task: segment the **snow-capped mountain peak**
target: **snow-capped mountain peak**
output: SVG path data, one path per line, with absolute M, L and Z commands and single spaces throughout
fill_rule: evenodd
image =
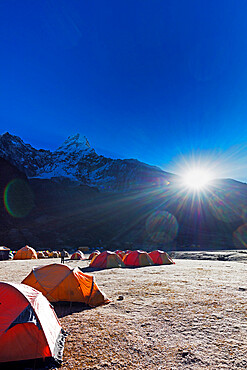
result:
M 54 180 L 66 178 L 81 184 L 97 187 L 105 191 L 125 191 L 129 189 L 135 189 L 144 184 L 147 186 L 152 186 L 158 181 L 159 184 L 168 182 L 166 180 L 171 175 L 159 169 L 140 162 L 136 160 L 127 160 L 113 159 L 98 155 L 90 145 L 86 137 L 79 134 L 69 136 L 57 150 L 53 151 L 41 149 L 37 150 L 30 145 L 23 142 L 19 137 L 6 133 L 0 136 L 0 157 L 4 158 L 14 165 L 21 171 L 25 173 L 27 177 L 31 178 L 54 179 Z
M 57 152 L 61 152 L 61 151 L 69 153 L 67 152 L 70 152 L 81 151 L 91 149 L 91 147 L 87 138 L 85 137 L 87 136 L 83 136 L 78 133 L 79 134 L 73 135 L 68 137 L 64 142 L 56 151 Z

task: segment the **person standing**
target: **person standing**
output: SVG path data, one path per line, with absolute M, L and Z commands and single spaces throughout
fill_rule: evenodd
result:
M 64 263 L 64 259 L 66 254 L 64 248 L 61 252 L 61 263 Z

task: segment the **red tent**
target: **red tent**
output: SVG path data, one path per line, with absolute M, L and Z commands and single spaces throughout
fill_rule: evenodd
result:
M 121 250 L 116 250 L 115 252 L 122 260 L 125 254 L 125 252 Z
M 98 250 L 96 250 L 90 254 L 89 259 L 90 260 L 92 260 L 94 256 L 95 256 L 100 254 L 100 251 Z
M 173 260 L 171 258 L 166 252 L 160 250 L 156 250 L 151 252 L 150 251 L 149 255 L 153 261 L 155 265 L 170 264 L 174 264 Z
M 116 253 L 108 251 L 105 251 L 100 254 L 95 256 L 90 263 L 89 267 L 102 268 L 109 268 L 120 267 L 124 267 L 124 265 L 121 259 Z
M 75 260 L 84 260 L 85 258 L 85 257 L 84 253 L 78 250 L 79 251 L 74 252 L 71 256 L 70 259 Z
M 55 313 L 47 299 L 37 290 L 27 285 L 1 282 L 0 284 L 0 363 L 16 361 L 29 360 L 43 358 L 43 359 L 52 357 L 59 362 L 61 361 L 64 341 L 64 335 L 60 324 Z
M 144 266 L 153 265 L 153 261 L 152 260 L 149 256 L 147 252 L 136 250 L 137 251 L 132 251 L 124 256 L 123 259 L 124 264 L 127 266 Z

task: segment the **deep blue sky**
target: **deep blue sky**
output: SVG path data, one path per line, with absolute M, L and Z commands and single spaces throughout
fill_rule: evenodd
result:
M 247 2 L 239 0 L 206 1 L 160 0 L 84 0 L 1 0 L 0 5 L 0 121 L 1 133 L 7 131 L 20 137 L 37 148 L 55 149 L 70 135 L 78 132 L 87 136 L 91 144 L 99 154 L 122 158 L 136 158 L 147 163 L 160 166 L 165 170 L 178 172 L 182 157 L 188 162 L 191 156 L 210 163 L 220 175 L 247 181 L 247 175 L 247 26 Z

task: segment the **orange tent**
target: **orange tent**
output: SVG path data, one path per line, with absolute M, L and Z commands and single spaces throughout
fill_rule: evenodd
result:
M 70 259 L 75 260 L 84 260 L 85 258 L 85 257 L 84 253 L 78 250 L 79 251 L 74 252 L 71 256 Z
M 100 251 L 96 250 L 90 254 L 89 259 L 92 260 L 94 256 L 101 254 L 100 253 Z
M 105 251 L 100 254 L 95 256 L 90 263 L 89 267 L 102 268 L 109 268 L 120 267 L 124 267 L 124 265 L 121 259 L 116 253 L 108 251 Z
M 14 258 L 15 259 L 36 259 L 38 258 L 37 255 L 36 251 L 31 247 L 30 248 L 27 244 L 26 246 L 20 249 L 15 253 Z
M 137 250 L 129 253 L 124 256 L 123 261 L 126 267 L 127 266 L 144 266 L 153 265 L 153 261 L 152 260 L 149 256 L 147 252 Z
M 149 255 L 151 258 L 154 264 L 158 265 L 167 264 L 174 264 L 173 260 L 171 258 L 166 252 L 160 250 L 157 250 L 150 252 Z
M 51 302 L 65 301 L 72 302 L 81 302 L 87 304 L 92 307 L 94 307 L 105 304 L 110 302 L 108 298 L 100 291 L 94 280 L 94 277 L 83 273 L 77 268 L 73 269 L 63 264 L 51 264 L 41 267 L 33 268 L 31 272 L 22 282 L 42 292 L 47 299 Z
M 64 336 L 63 331 L 55 313 L 48 301 L 40 292 L 26 285 L 10 283 L 0 282 L 0 349 L 0 363 L 2 363 L 43 358 L 43 359 L 52 357 L 59 362 L 61 362 L 64 342 Z

